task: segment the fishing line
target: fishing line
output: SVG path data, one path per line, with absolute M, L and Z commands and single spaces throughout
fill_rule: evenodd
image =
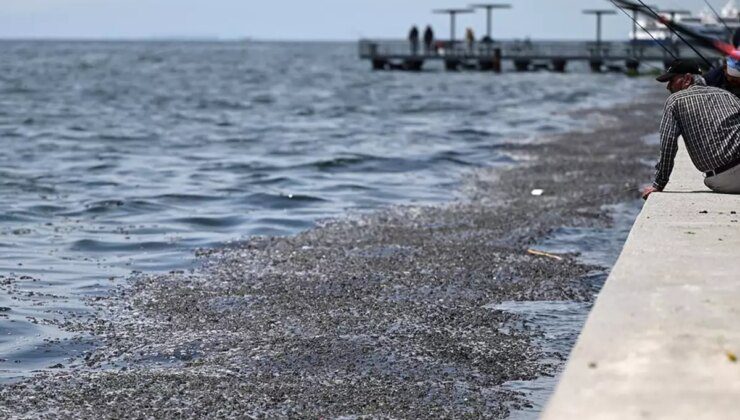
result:
M 705 3 L 710 9 L 718 20 L 720 22 L 723 24 L 727 31 L 728 35 L 732 36 L 732 31 L 724 20 L 715 9 L 709 2 L 708 0 L 704 0 Z
M 666 47 L 663 43 L 658 41 L 646 28 L 635 19 L 625 10 L 612 0 L 610 0 L 612 4 L 625 14 L 629 18 L 646 33 L 665 51 L 675 60 L 679 58 Z M 635 37 L 638 34 L 634 34 Z
M 658 65 L 651 64 L 648 62 L 642 62 L 639 64 L 644 65 L 656 71 L 663 72 L 665 71 L 665 68 L 657 66 Z
M 709 68 L 713 68 L 715 66 L 703 55 L 677 31 L 670 26 L 672 25 L 665 25 L 688 46 L 706 63 Z M 637 0 L 642 6 L 653 14 L 656 19 L 660 22 L 669 21 L 667 22 L 673 23 L 673 21 L 666 19 L 662 17 L 655 11 L 641 0 Z

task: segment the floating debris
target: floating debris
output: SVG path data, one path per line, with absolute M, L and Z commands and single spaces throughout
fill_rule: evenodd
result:
M 533 249 L 528 249 L 527 252 L 528 253 L 532 255 L 545 257 L 561 261 L 563 260 L 563 257 L 550 253 Z

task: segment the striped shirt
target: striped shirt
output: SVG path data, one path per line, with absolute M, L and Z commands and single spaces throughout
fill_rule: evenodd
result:
M 703 172 L 713 171 L 740 160 L 740 98 L 725 90 L 706 86 L 702 78 L 697 78 L 697 84 L 671 95 L 666 102 L 663 118 L 660 126 L 661 144 L 661 152 L 660 159 L 656 167 L 655 188 L 662 190 L 667 184 L 674 165 L 674 161 L 678 150 L 678 137 L 683 136 L 688 153 L 697 169 Z

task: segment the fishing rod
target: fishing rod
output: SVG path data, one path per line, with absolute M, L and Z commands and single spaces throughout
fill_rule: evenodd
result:
M 641 24 L 623 8 L 618 5 L 614 0 L 610 0 L 610 2 L 627 16 L 631 20 L 638 26 L 646 33 L 665 51 L 674 59 L 674 60 L 679 58 L 671 51 L 661 42 L 660 42 Z M 636 33 L 632 36 L 636 37 Z
M 723 24 L 729 36 L 732 36 L 732 31 L 724 20 L 715 9 L 709 2 L 708 0 L 704 0 L 705 3 L 713 13 L 718 20 L 720 22 Z
M 732 44 L 720 39 L 714 38 L 698 32 L 687 26 L 679 24 L 670 20 L 660 17 L 659 21 L 667 26 L 676 34 L 683 33 L 692 38 L 700 45 L 706 48 L 713 49 L 725 55 L 736 59 L 740 59 L 740 51 Z M 624 2 L 628 0 L 618 0 Z
M 690 44 L 679 34 L 684 34 L 690 37 L 699 45 L 705 48 L 713 49 L 727 56 L 740 60 L 740 50 L 736 49 L 734 45 L 720 39 L 714 38 L 698 32 L 690 27 L 678 23 L 657 14 L 650 7 L 643 7 L 631 0 L 615 0 L 619 3 L 630 9 L 638 10 L 646 14 L 645 9 L 650 10 L 657 20 L 661 23 L 665 25 L 695 51 L 692 44 Z M 641 0 L 637 0 L 644 4 Z
M 681 35 L 680 31 L 686 33 L 691 37 L 700 41 L 708 48 L 714 48 L 728 55 L 732 53 L 726 51 L 729 46 L 719 45 L 721 41 L 709 38 L 679 25 L 672 21 L 661 16 L 641 0 L 638 0 L 642 6 L 630 0 L 612 0 L 632 10 L 640 11 L 645 14 L 654 16 L 654 18 L 665 25 L 683 42 L 697 54 L 710 68 L 713 67 L 712 63 Z M 734 50 L 734 46 L 730 49 Z
M 687 45 L 691 48 L 693 52 L 697 54 L 707 65 L 710 69 L 715 66 L 703 55 L 677 31 L 673 26 L 675 26 L 673 21 L 665 18 L 659 14 L 649 6 L 645 4 L 643 0 L 636 0 L 646 9 L 660 22 L 666 25 L 677 36 Z M 668 23 L 665 22 L 670 22 L 670 26 Z

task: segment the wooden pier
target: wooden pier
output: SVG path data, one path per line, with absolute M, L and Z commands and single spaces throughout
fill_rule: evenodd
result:
M 359 54 L 361 59 L 369 60 L 374 70 L 393 70 L 420 71 L 428 61 L 442 61 L 446 70 L 457 71 L 465 69 L 500 72 L 504 62 L 509 62 L 516 71 L 547 69 L 557 72 L 565 72 L 570 62 L 586 62 L 593 72 L 600 72 L 606 69 L 637 71 L 644 62 L 668 64 L 674 59 L 657 42 L 615 41 L 555 41 L 505 40 L 488 43 L 479 42 L 469 47 L 465 42 L 437 42 L 428 48 L 422 45 L 415 49 L 408 41 L 396 40 L 359 40 Z M 677 57 L 698 59 L 698 55 L 685 45 L 672 42 L 663 44 Z M 723 58 L 714 51 L 702 50 L 703 55 L 711 60 Z

